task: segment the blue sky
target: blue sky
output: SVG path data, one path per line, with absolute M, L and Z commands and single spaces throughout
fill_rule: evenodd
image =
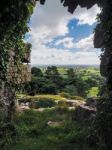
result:
M 58 0 L 52 1 L 54 0 L 47 0 L 46 4 L 43 6 L 38 3 L 35 9 L 33 16 L 31 17 L 30 26 L 31 29 L 29 34 L 27 37 L 27 41 L 31 42 L 33 47 L 32 48 L 32 59 L 31 63 L 34 64 L 42 64 L 40 65 L 50 64 L 54 65 L 59 64 L 63 65 L 64 64 L 99 64 L 100 62 L 99 58 L 97 57 L 101 54 L 99 49 L 94 49 L 93 42 L 93 31 L 96 25 L 96 16 L 100 11 L 100 9 L 96 6 L 98 5 L 93 6 L 91 9 L 87 10 L 86 8 L 82 8 L 78 7 L 73 15 L 67 12 L 67 8 L 66 7 L 64 8 Z

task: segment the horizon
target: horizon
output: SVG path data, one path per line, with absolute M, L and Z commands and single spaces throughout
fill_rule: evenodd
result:
M 47 66 L 55 66 L 59 67 L 57 66 L 62 67 L 70 67 L 74 66 L 72 67 L 76 66 L 80 66 L 85 67 L 83 66 L 87 67 L 91 66 L 89 67 L 97 67 L 95 66 L 100 67 L 100 65 L 98 64 L 91 64 L 93 65 L 85 64 L 31 64 L 32 67 L 37 67 L 37 66 L 41 67 L 42 65 L 42 67 Z

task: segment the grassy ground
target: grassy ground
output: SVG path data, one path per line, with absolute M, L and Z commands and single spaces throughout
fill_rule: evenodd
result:
M 17 115 L 16 126 L 17 138 L 13 138 L 16 143 L 11 144 L 13 145 L 8 146 L 7 150 L 98 150 L 96 146 L 94 145 L 88 145 L 87 142 L 87 138 L 90 134 L 90 129 L 88 124 L 86 123 L 79 123 L 75 121 L 73 121 L 73 110 L 71 111 L 66 109 L 60 110 L 62 109 L 58 109 L 53 110 L 47 110 L 43 112 L 38 112 L 31 110 L 25 112 Z M 48 125 L 49 120 L 51 122 L 55 122 L 60 123 L 53 126 Z
M 18 97 L 18 99 L 24 98 L 32 100 L 44 99 L 48 99 L 59 100 L 65 100 L 65 98 L 59 95 L 45 94 L 44 96 L 44 94 L 32 96 L 24 95 L 25 94 L 20 94 L 16 97 Z
M 90 126 L 87 122 L 83 123 L 74 121 L 74 110 L 69 110 L 66 108 L 61 109 L 61 108 L 56 107 L 55 109 L 46 109 L 46 110 L 42 112 L 38 112 L 33 110 L 28 110 L 17 115 L 16 120 L 15 126 L 16 128 L 16 135 L 15 135 L 11 145 L 7 147 L 7 149 L 5 150 L 100 150 L 95 144 L 94 140 L 95 142 L 94 136 L 90 136 L 91 134 L 91 130 Z M 30 100 L 47 99 L 45 100 L 51 99 L 56 100 L 63 101 L 67 98 L 65 98 L 59 95 L 40 95 L 32 96 L 18 95 L 18 98 L 25 98 Z M 98 74 L 99 76 L 99 72 L 100 71 L 89 68 L 85 73 L 84 69 L 80 70 L 80 75 L 82 72 L 83 78 L 83 80 L 87 80 L 90 76 L 92 74 Z M 91 95 L 95 95 L 98 90 L 95 86 L 94 88 L 89 91 Z M 59 68 L 60 73 L 66 76 L 66 72 L 63 68 Z M 54 125 L 50 125 L 49 122 L 53 123 L 57 123 Z M 92 142 L 91 141 L 92 138 Z
M 93 74 L 100 75 L 100 69 L 98 68 L 90 67 L 84 68 L 86 67 L 82 68 L 84 67 L 74 68 L 76 67 L 72 68 L 75 69 L 73 70 L 79 73 L 77 74 L 83 74 L 85 76 L 89 76 Z M 58 70 L 60 74 L 64 77 L 66 77 L 67 71 L 69 68 L 70 67 L 57 67 Z M 44 73 L 46 69 L 46 67 L 44 68 L 45 67 L 40 67 L 40 68 L 42 71 Z

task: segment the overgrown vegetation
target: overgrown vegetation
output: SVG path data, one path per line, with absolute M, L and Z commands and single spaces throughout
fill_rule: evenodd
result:
M 99 92 L 99 88 L 103 85 L 105 81 L 103 77 L 102 78 L 100 74 L 98 68 L 77 68 L 79 69 L 73 68 L 57 68 L 56 66 L 52 66 L 52 67 L 43 68 L 39 68 L 33 67 L 32 70 L 32 81 L 24 85 L 25 92 L 30 95 L 45 94 L 60 94 L 67 98 L 70 98 L 74 96 L 79 96 L 85 98 L 93 96 L 97 96 Z
M 56 109 L 53 110 L 48 110 L 41 112 L 36 113 L 38 112 L 32 110 L 28 111 L 26 111 L 23 113 L 18 115 L 16 119 L 16 127 L 17 137 L 19 137 L 19 139 L 15 139 L 16 145 L 15 143 L 7 147 L 7 150 L 34 150 L 50 150 L 78 150 L 91 150 L 96 149 L 94 150 L 99 150 L 97 145 L 93 142 L 95 142 L 96 140 L 94 136 L 90 138 L 91 134 L 91 131 L 90 124 L 86 122 L 87 123 L 79 123 L 73 120 L 74 111 L 72 111 L 65 109 L 61 109 L 60 111 Z M 91 141 L 88 140 L 92 138 L 93 137 L 94 141 L 89 140 Z

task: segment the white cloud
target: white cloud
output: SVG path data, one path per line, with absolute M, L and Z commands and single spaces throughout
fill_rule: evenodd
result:
M 87 50 L 91 51 L 92 48 L 92 51 L 94 47 L 93 42 L 94 35 L 92 33 L 91 35 L 78 41 L 79 42 L 75 42 L 73 37 L 66 37 L 57 41 L 55 44 L 57 46 L 62 45 L 65 47 L 63 48 L 75 49 L 75 48 L 79 49 L 83 51 L 89 51 Z
M 101 12 L 100 8 L 96 5 L 95 4 L 92 8 L 87 10 L 86 8 L 82 8 L 82 9 L 79 7 L 77 8 L 75 14 L 75 18 L 79 20 L 78 24 L 81 25 L 83 24 L 87 24 L 91 25 L 96 22 L 96 15 L 100 13 Z
M 47 0 L 45 5 L 44 6 L 40 6 L 38 2 L 37 5 L 35 9 L 35 11 L 31 19 L 31 23 L 30 24 L 31 28 L 30 35 L 31 36 L 30 41 L 33 45 L 32 50 L 32 64 L 91 64 L 98 64 L 99 60 L 95 52 L 85 52 L 87 51 L 72 52 L 67 49 L 72 48 L 70 47 L 75 48 L 83 49 L 83 47 L 88 47 L 88 49 L 89 49 L 91 43 L 91 37 L 89 37 L 85 39 L 83 39 L 76 43 L 73 42 L 74 39 L 71 37 L 67 37 L 61 41 L 56 43 L 58 45 L 63 43 L 66 49 L 67 50 L 53 48 L 49 48 L 44 45 L 44 43 L 51 42 L 56 36 L 65 35 L 69 32 L 67 25 L 70 20 L 73 19 L 78 19 L 78 24 L 87 24 L 91 25 L 96 22 L 95 17 L 96 19 L 96 15 L 99 11 L 99 9 L 96 4 L 94 7 L 89 10 L 83 8 L 78 7 L 73 15 L 67 12 L 67 8 L 63 7 L 59 0 Z
M 78 48 L 86 51 L 89 50 L 93 49 L 94 47 L 93 43 L 93 39 L 94 35 L 92 33 L 90 36 L 83 39 L 82 39 L 76 43 L 74 44 L 74 48 Z
M 55 44 L 57 46 L 62 45 L 66 48 L 73 48 L 74 46 L 73 40 L 75 40 L 71 37 L 66 37 L 62 39 L 57 41 Z
M 62 49 L 58 50 L 55 48 L 49 49 L 51 48 L 42 47 L 44 48 L 42 48 L 37 51 L 36 50 L 32 51 L 32 64 L 91 64 L 89 65 L 94 64 L 99 64 L 100 60 L 98 58 L 97 54 L 93 52 L 80 52 L 82 51 L 76 52 L 74 53 L 68 50 L 64 50 Z
M 100 62 L 98 55 L 100 55 L 97 50 L 93 49 L 93 39 L 92 41 L 93 35 L 90 35 L 90 36 L 84 39 L 82 39 L 78 42 L 77 43 L 73 43 L 73 38 L 70 38 L 68 37 L 61 40 L 56 43 L 57 45 L 60 44 L 64 44 L 64 45 L 66 48 L 67 49 L 59 49 L 46 47 L 45 45 L 37 44 L 35 48 L 33 49 L 32 54 L 32 64 L 65 64 L 91 64 L 89 65 L 95 64 L 99 64 Z M 67 48 L 71 48 L 72 47 L 79 48 L 79 51 L 75 52 L 68 50 Z
M 35 9 L 35 11 L 32 17 L 31 22 L 31 29 L 37 29 L 37 27 L 40 32 L 43 32 L 43 26 L 44 28 L 46 25 L 46 31 L 44 31 L 44 32 L 51 31 L 49 35 L 49 39 L 50 38 L 60 35 L 64 35 L 69 32 L 68 31 L 67 25 L 70 20 L 73 19 L 78 19 L 78 24 L 87 24 L 91 25 L 96 22 L 96 16 L 100 11 L 99 7 L 96 5 L 94 5 L 91 9 L 87 10 L 86 8 L 82 8 L 78 7 L 74 13 L 73 15 L 68 12 L 66 7 L 63 7 L 59 0 L 54 0 L 56 1 L 51 0 L 47 0 L 45 5 L 43 6 L 42 6 L 37 3 L 37 5 Z

